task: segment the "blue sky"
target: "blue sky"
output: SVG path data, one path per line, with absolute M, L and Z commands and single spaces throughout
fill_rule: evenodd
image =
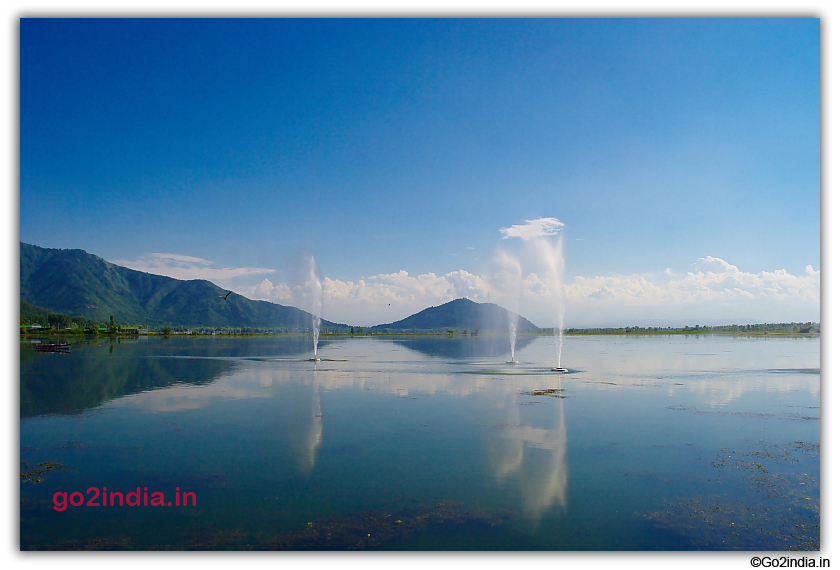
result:
M 22 20 L 20 28 L 20 240 L 45 247 L 80 248 L 119 264 L 182 278 L 206 278 L 250 297 L 296 305 L 295 266 L 303 251 L 313 253 L 326 280 L 325 319 L 363 325 L 392 321 L 463 294 L 480 302 L 510 299 L 491 279 L 501 250 L 521 261 L 522 286 L 518 295 L 521 313 L 541 326 L 553 326 L 549 280 L 534 240 L 505 239 L 502 229 L 550 218 L 565 224 L 537 238 L 564 252 L 563 288 L 567 326 L 819 320 L 820 301 L 820 23 L 819 19 L 251 20 Z

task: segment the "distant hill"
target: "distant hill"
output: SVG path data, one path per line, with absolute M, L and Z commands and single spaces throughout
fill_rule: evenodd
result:
M 366 329 L 370 332 L 384 333 L 409 332 L 445 332 L 450 329 L 460 332 L 464 330 L 472 331 L 478 329 L 485 331 L 509 331 L 507 310 L 492 303 L 477 303 L 464 298 L 454 300 L 442 305 L 428 308 L 415 314 L 394 323 L 379 325 Z M 520 315 L 518 325 L 518 331 L 537 331 L 538 327 Z
M 20 297 L 22 301 L 55 312 L 108 323 L 112 314 L 117 323 L 143 324 L 155 327 L 166 326 L 266 328 L 278 330 L 303 330 L 311 327 L 311 315 L 299 309 L 263 301 L 254 301 L 233 293 L 226 300 L 220 297 L 228 292 L 206 280 L 180 280 L 138 271 L 116 265 L 79 249 L 54 249 L 44 248 L 20 242 Z M 321 330 L 335 332 L 349 332 L 349 326 L 323 321 Z

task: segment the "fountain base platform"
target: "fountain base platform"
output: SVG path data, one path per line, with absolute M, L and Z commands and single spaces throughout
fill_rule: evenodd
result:
M 551 371 L 555 372 L 564 373 L 568 373 L 569 371 L 569 370 L 565 368 L 556 367 L 551 369 Z
M 507 364 L 514 365 L 520 364 L 519 363 L 519 362 L 512 359 L 513 360 L 507 361 Z
M 321 360 L 320 358 L 312 358 L 307 361 L 318 362 L 322 361 Z

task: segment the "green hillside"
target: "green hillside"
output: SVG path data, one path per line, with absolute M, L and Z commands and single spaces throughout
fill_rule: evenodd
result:
M 110 263 L 99 257 L 78 249 L 48 249 L 20 242 L 20 299 L 28 303 L 55 312 L 107 323 L 113 314 L 117 323 L 145 324 L 152 327 L 169 326 L 266 328 L 278 330 L 304 330 L 311 327 L 311 315 L 299 309 L 262 301 L 254 301 L 233 293 L 226 300 L 221 297 L 228 292 L 206 280 L 180 280 L 133 270 Z M 350 327 L 323 320 L 322 331 L 347 332 Z
M 391 332 L 444 332 L 451 329 L 457 331 L 480 329 L 486 331 L 508 331 L 508 317 L 507 310 L 492 303 L 477 303 L 464 298 L 455 300 L 439 306 L 429 308 L 394 323 L 379 325 L 369 328 L 370 332 L 386 333 Z M 536 331 L 538 327 L 520 315 L 517 331 Z

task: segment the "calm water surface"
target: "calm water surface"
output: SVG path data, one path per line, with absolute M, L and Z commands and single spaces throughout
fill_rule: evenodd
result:
M 20 432 L 21 440 L 21 549 L 223 549 L 624 550 L 817 549 L 820 541 L 820 338 L 693 336 L 577 336 L 564 339 L 563 363 L 571 372 L 561 376 L 548 370 L 557 361 L 553 336 L 519 339 L 516 366 L 510 366 L 508 337 L 321 338 L 318 363 L 310 362 L 312 339 L 301 337 L 158 337 L 74 344 L 69 355 L 35 353 L 32 342 L 21 342 Z M 196 506 L 54 506 L 54 493 L 86 492 L 93 487 L 126 494 L 140 487 L 174 502 L 176 488 L 196 494 Z

